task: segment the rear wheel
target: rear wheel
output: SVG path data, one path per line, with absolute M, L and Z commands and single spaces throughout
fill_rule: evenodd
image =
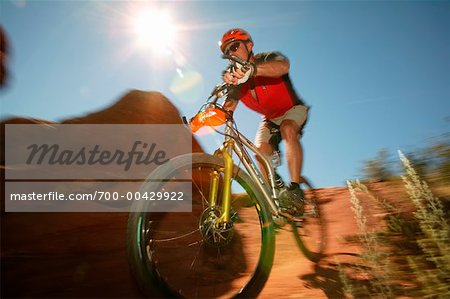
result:
M 324 255 L 326 244 L 326 224 L 321 212 L 320 203 L 312 186 L 307 180 L 303 178 L 303 181 L 300 186 L 304 192 L 305 197 L 303 205 L 303 213 L 299 218 L 303 220 L 302 222 L 292 223 L 293 232 L 299 247 L 305 256 L 310 260 L 317 263 Z
M 171 165 L 158 168 L 150 177 L 165 178 L 161 181 L 145 183 L 140 191 L 153 192 L 163 191 L 167 192 L 176 191 L 176 182 L 188 179 L 192 184 L 192 212 L 151 213 L 139 212 L 130 214 L 128 226 L 128 251 L 132 270 L 139 285 L 147 297 L 175 297 L 204 298 L 255 297 L 262 289 L 267 279 L 273 262 L 274 250 L 274 232 L 271 217 L 265 205 L 261 201 L 261 196 L 246 173 L 236 167 L 233 174 L 232 189 L 231 220 L 229 226 L 220 226 L 216 224 L 222 212 L 220 207 L 221 201 L 223 174 L 223 160 L 206 154 L 194 154 L 189 157 L 179 157 L 171 161 Z M 211 175 L 215 171 L 219 171 L 219 185 L 216 207 L 210 207 L 208 203 Z M 141 205 L 140 209 L 147 210 Z

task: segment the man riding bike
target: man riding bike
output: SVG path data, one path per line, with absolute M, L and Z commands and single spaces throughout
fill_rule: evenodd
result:
M 234 111 L 239 101 L 243 102 L 247 107 L 263 115 L 255 140 L 255 144 L 263 154 L 270 156 L 273 152 L 274 147 L 271 128 L 278 128 L 282 138 L 286 143 L 286 156 L 291 182 L 288 189 L 289 197 L 295 202 L 301 202 L 304 197 L 303 192 L 300 188 L 303 153 L 300 141 L 302 130 L 307 118 L 308 110 L 304 103 L 294 90 L 289 77 L 289 61 L 285 56 L 278 52 L 253 53 L 253 40 L 248 32 L 237 27 L 226 32 L 219 43 L 222 53 L 235 56 L 247 62 L 247 66 L 231 65 L 223 74 L 224 82 L 236 86 L 226 99 L 224 106 L 227 110 Z M 260 167 L 263 172 L 265 167 Z

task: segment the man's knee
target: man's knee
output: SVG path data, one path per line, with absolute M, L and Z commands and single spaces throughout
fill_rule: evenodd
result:
M 280 131 L 283 139 L 287 142 L 296 141 L 298 140 L 299 132 L 299 127 L 294 121 L 290 120 L 284 120 L 280 126 Z
M 265 154 L 268 155 L 272 154 L 273 148 L 269 143 L 263 142 L 265 143 L 261 143 L 257 146 L 259 150 L 260 151 Z
M 257 147 L 260 152 L 266 156 L 270 156 L 271 155 L 273 151 L 273 147 L 268 143 L 262 142 L 264 143 L 260 143 Z M 256 156 L 258 160 L 259 160 L 258 156 Z

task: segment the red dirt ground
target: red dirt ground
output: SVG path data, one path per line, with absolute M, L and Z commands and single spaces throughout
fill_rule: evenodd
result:
M 116 297 L 141 297 L 131 278 L 125 252 L 126 213 L 2 213 L 2 283 L 3 297 L 75 297 L 79 298 Z M 319 196 L 324 203 L 323 210 L 328 224 L 328 236 L 327 257 L 317 265 L 307 260 L 298 248 L 288 225 L 276 234 L 276 252 L 273 268 L 267 283 L 259 298 L 338 298 L 342 296 L 342 288 L 335 265 L 336 260 L 345 260 L 357 252 L 357 248 L 345 245 L 341 240 L 346 236 L 356 234 L 357 230 L 346 187 L 317 189 Z

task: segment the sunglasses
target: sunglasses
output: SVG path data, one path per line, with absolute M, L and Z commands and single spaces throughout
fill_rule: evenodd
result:
M 228 48 L 225 52 L 225 53 L 236 52 L 240 46 L 241 42 L 236 42 L 232 44 L 230 45 L 232 46 L 228 47 Z

